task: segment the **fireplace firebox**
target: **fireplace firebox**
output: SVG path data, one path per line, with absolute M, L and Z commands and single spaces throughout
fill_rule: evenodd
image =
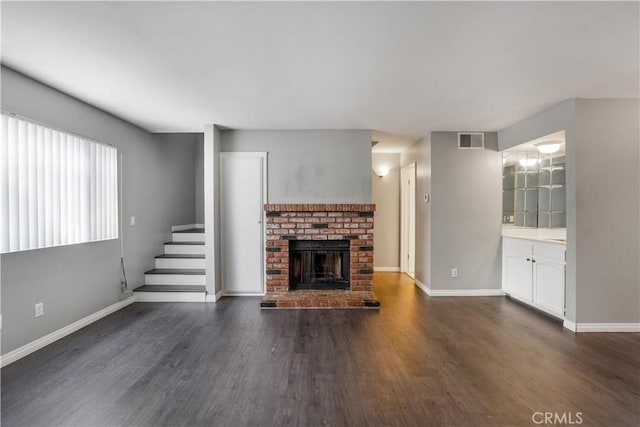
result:
M 325 240 L 321 241 L 307 240 L 295 240 L 290 242 L 289 253 L 290 257 L 289 280 L 291 290 L 350 290 L 350 240 Z

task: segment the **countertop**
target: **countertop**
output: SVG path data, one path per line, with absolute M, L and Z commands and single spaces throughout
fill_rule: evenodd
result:
M 562 228 L 548 229 L 543 229 L 506 226 L 502 226 L 502 237 L 536 241 L 558 244 L 565 245 L 566 247 L 566 229 Z

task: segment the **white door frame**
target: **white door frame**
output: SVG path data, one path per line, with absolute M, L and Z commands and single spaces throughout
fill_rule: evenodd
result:
M 414 162 L 406 166 L 401 169 L 401 253 L 400 268 L 402 272 L 415 279 L 415 217 L 416 199 L 415 195 L 416 181 L 416 163 Z M 410 202 L 410 196 L 406 185 L 409 174 L 412 174 L 414 207 L 413 211 L 409 210 Z M 413 228 L 413 240 L 410 235 L 412 227 Z M 413 269 L 410 268 L 413 263 Z
M 228 158 L 257 158 L 261 159 L 262 178 L 262 185 L 261 206 L 268 202 L 267 169 L 267 162 L 268 152 L 220 152 L 220 171 L 219 180 L 220 178 L 221 204 L 223 201 L 223 167 L 223 159 Z M 265 294 L 265 280 L 266 274 L 265 251 L 265 241 L 266 237 L 264 208 L 260 220 L 262 237 L 261 242 L 261 262 L 262 266 L 261 277 L 261 291 L 257 293 L 228 293 L 223 279 L 221 286 L 223 296 L 261 296 Z M 220 211 L 220 242 L 224 242 L 224 235 L 226 231 L 224 214 L 222 208 Z M 220 250 L 221 268 L 221 278 L 224 279 L 225 259 L 225 250 Z

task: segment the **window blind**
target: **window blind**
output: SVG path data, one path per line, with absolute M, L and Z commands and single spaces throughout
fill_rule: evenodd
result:
M 0 135 L 0 253 L 118 238 L 118 200 L 117 149 L 113 147 L 11 116 L 2 113 Z

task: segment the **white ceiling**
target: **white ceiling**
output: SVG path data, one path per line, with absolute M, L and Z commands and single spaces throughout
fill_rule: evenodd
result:
M 241 129 L 375 129 L 383 135 L 377 151 L 393 151 L 434 130 L 497 130 L 566 98 L 638 97 L 639 85 L 639 3 L 517 2 L 473 3 L 338 3 L 84 2 L 2 2 L 2 63 L 154 132 L 202 131 L 205 122 Z

